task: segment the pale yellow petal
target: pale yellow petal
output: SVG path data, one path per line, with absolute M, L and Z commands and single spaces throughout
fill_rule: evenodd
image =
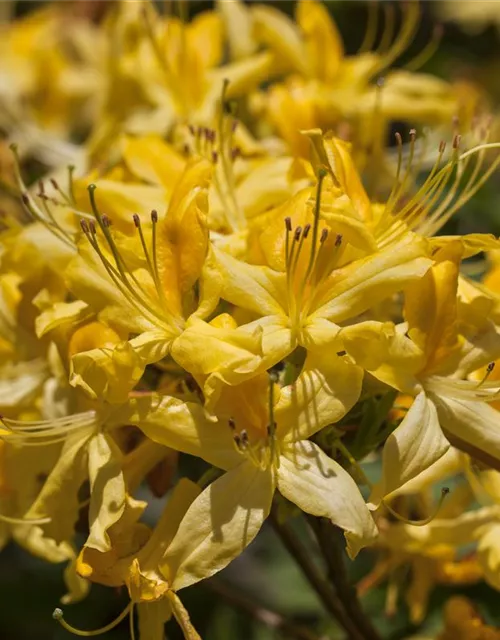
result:
M 90 531 L 85 546 L 105 553 L 111 549 L 111 541 L 107 532 L 109 528 L 119 520 L 125 510 L 126 496 L 126 489 L 122 469 L 122 455 L 118 446 L 108 434 L 98 433 L 90 441 L 88 446 L 90 490 L 91 496 L 89 511 L 89 519 Z
M 363 376 L 363 370 L 354 364 L 347 358 L 328 353 L 315 351 L 308 354 L 303 370 L 297 379 L 293 384 L 282 388 L 279 400 L 275 408 L 275 419 L 277 423 L 277 434 L 287 442 L 306 439 L 328 424 L 336 422 L 352 408 L 359 398 Z
M 171 581 L 173 590 L 180 590 L 218 572 L 244 551 L 257 534 L 269 513 L 274 492 L 273 476 L 270 470 L 264 471 L 256 467 L 248 460 L 226 473 L 204 490 L 187 511 L 160 567 L 163 574 Z
M 232 468 L 241 462 L 241 455 L 235 449 L 231 431 L 228 427 L 215 424 L 207 419 L 202 406 L 192 403 L 186 403 L 172 397 L 166 396 L 162 398 L 144 397 L 135 399 L 130 402 L 132 412 L 127 418 L 127 423 L 136 425 L 144 432 L 147 437 L 158 443 L 179 451 L 203 458 L 211 464 L 223 469 Z
M 384 446 L 382 460 L 382 481 L 374 490 L 370 499 L 372 505 L 377 506 L 383 498 L 387 498 L 396 491 L 402 489 L 407 482 L 414 480 L 445 455 L 450 447 L 440 428 L 436 407 L 423 391 L 415 399 L 402 422 L 388 438 Z
M 280 465 L 278 473 L 278 489 L 285 497 L 307 513 L 315 516 L 328 518 L 331 522 L 344 530 L 347 544 L 347 553 L 353 559 L 362 548 L 373 543 L 377 535 L 377 529 L 372 517 L 354 480 L 338 463 L 331 459 L 316 445 L 310 441 L 299 441 L 287 446 L 280 459 Z

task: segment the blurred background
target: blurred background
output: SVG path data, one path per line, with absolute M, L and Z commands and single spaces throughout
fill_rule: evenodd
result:
M 328 638 L 343 637 L 327 620 L 321 605 L 270 526 L 266 526 L 256 540 L 240 558 L 214 579 L 183 592 L 183 600 L 197 629 L 205 640 L 269 640 L 275 637 L 288 637 L 286 632 L 280 634 L 258 620 L 262 607 L 282 614 Z M 475 83 L 485 91 L 494 113 L 500 100 L 500 1 L 462 0 L 454 2 L 423 2 L 422 19 L 418 35 L 398 64 L 402 64 L 423 49 L 439 24 L 443 26 L 442 38 L 436 52 L 421 70 L 449 80 L 464 80 Z M 64 593 L 63 566 L 50 565 L 29 556 L 10 543 L 0 554 L 0 639 L 5 640 L 62 640 L 71 636 L 52 620 L 51 614 Z M 464 587 L 441 586 L 432 593 L 427 619 L 419 629 L 411 626 L 404 604 L 389 617 L 385 611 L 387 584 L 367 590 L 362 600 L 368 616 L 374 621 L 384 639 L 395 640 L 417 634 L 430 638 L 441 623 L 443 603 L 454 593 L 465 594 L 476 603 L 487 621 L 500 627 L 499 594 L 483 584 Z M 500 236 L 500 178 L 497 173 L 463 210 L 444 229 L 444 233 L 490 232 Z M 112 620 L 128 602 L 127 593 L 94 585 L 86 601 L 65 608 L 66 617 L 74 626 L 86 629 L 97 628 Z M 355 53 L 363 39 L 368 15 L 366 2 L 338 0 L 326 3 L 340 30 L 348 53 Z M 39 9 L 43 2 L 0 2 L 0 10 L 3 20 L 14 19 Z M 98 21 L 108 3 L 79 0 L 72 3 L 72 11 L 81 18 Z M 347 565 L 355 583 L 368 572 L 374 561 L 372 552 L 364 550 L 356 561 Z M 180 473 L 197 480 L 203 471 L 199 462 L 186 457 L 181 460 Z M 147 514 L 152 524 L 162 509 L 163 500 L 151 498 L 148 488 L 144 488 L 144 497 L 151 501 Z M 128 638 L 128 626 L 127 621 L 104 636 L 110 640 Z M 190 16 L 213 7 L 213 2 L 187 2 Z M 181 631 L 175 623 L 167 625 L 167 637 L 175 640 L 181 637 Z M 294 9 L 294 2 L 271 2 L 291 15 Z M 298 519 L 293 525 L 306 542 L 309 534 Z M 407 131 L 412 123 L 394 123 L 394 130 Z

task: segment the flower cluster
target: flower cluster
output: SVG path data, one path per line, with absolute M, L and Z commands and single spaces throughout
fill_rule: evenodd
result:
M 432 51 L 435 41 L 404 69 L 390 71 L 420 24 L 417 4 L 402 6 L 398 33 L 393 35 L 389 16 L 380 42 L 374 42 L 381 10 L 372 6 L 364 45 L 350 57 L 325 6 L 316 0 L 298 0 L 295 21 L 267 3 L 246 5 L 235 0 L 188 19 L 183 1 L 169 15 L 158 15 L 152 3 L 115 2 L 96 20 L 73 15 L 57 2 L 6 27 L 0 53 L 2 68 L 2 203 L 0 265 L 0 536 L 51 562 L 66 562 L 67 604 L 85 597 L 91 583 L 127 588 L 131 603 L 116 622 L 137 611 L 141 640 L 162 639 L 164 622 L 174 615 L 187 639 L 199 638 L 177 592 L 221 571 L 251 543 L 268 517 L 287 520 L 299 510 L 341 528 L 350 559 L 367 545 L 377 550 L 379 562 L 359 587 L 363 591 L 403 563 L 415 566 L 411 616 L 421 621 L 434 582 L 485 578 L 500 589 L 500 415 L 495 407 L 500 391 L 494 363 L 500 356 L 500 288 L 495 256 L 500 244 L 491 234 L 436 235 L 494 171 L 500 161 L 479 92 L 413 71 Z M 150 528 L 142 520 L 148 502 L 136 496 L 145 481 L 159 497 L 168 494 L 161 518 Z M 493 265 L 483 285 L 466 276 L 462 261 L 487 251 Z M 453 474 L 462 474 L 468 482 L 434 507 L 429 488 Z M 195 456 L 207 464 L 197 484 L 179 473 L 179 453 Z M 371 484 L 360 461 L 381 451 L 381 478 Z M 386 146 L 394 120 L 413 123 L 419 130 L 402 131 Z M 457 549 L 472 541 L 478 544 L 474 558 L 459 559 Z M 59 609 L 54 615 L 70 630 Z M 485 504 L 474 510 L 474 497 Z

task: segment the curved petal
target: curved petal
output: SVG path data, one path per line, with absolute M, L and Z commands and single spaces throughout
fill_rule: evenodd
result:
M 148 438 L 158 443 L 179 451 L 199 457 L 221 469 L 229 469 L 241 463 L 241 455 L 235 449 L 231 430 L 225 425 L 214 424 L 208 420 L 202 407 L 194 403 L 186 403 L 178 399 L 168 396 L 161 398 L 148 396 L 131 400 L 130 405 L 130 412 L 123 424 L 133 424 L 140 428 Z
M 251 265 L 236 259 L 224 252 L 215 249 L 215 254 L 218 266 L 223 278 L 224 286 L 221 294 L 223 298 L 236 305 L 262 315 L 286 315 L 285 311 L 287 298 L 286 289 L 286 274 L 276 272 L 269 268 L 264 266 Z
M 354 558 L 362 548 L 373 543 L 378 533 L 372 517 L 354 480 L 338 463 L 331 459 L 316 445 L 310 441 L 299 441 L 287 446 L 280 459 L 280 465 L 278 473 L 278 488 L 282 495 L 309 514 L 330 519 L 332 523 L 344 530 L 349 558 Z
M 312 317 L 322 317 L 336 322 L 340 322 L 359 315 L 379 302 L 404 289 L 409 283 L 422 277 L 432 265 L 432 261 L 425 257 L 425 244 L 411 235 L 408 239 L 388 249 L 355 261 L 349 265 L 334 272 L 325 283 L 318 297 L 318 307 Z
M 370 500 L 370 505 L 377 506 L 383 500 L 404 487 L 407 482 L 414 480 L 445 455 L 450 446 L 443 434 L 439 424 L 437 410 L 433 403 L 422 391 L 416 398 L 402 422 L 388 438 L 384 446 L 382 461 L 382 482 L 375 488 Z
M 111 549 L 111 541 L 107 532 L 110 527 L 119 521 L 124 512 L 126 503 L 126 491 L 121 462 L 122 455 L 118 446 L 111 437 L 101 432 L 96 434 L 88 443 L 89 473 L 91 496 L 89 511 L 89 524 L 90 530 L 85 546 L 105 553 Z
M 492 587 L 498 590 L 500 589 L 500 523 L 493 522 L 484 526 L 481 532 L 477 549 L 478 560 L 484 572 L 484 578 Z
M 287 442 L 306 439 L 328 424 L 338 421 L 352 408 L 359 398 L 363 376 L 363 372 L 361 368 L 351 363 L 349 359 L 325 352 L 311 352 L 307 357 L 303 371 L 292 385 L 282 388 L 279 400 L 275 409 L 275 417 L 277 424 L 277 435 Z
M 180 590 L 214 574 L 224 568 L 248 546 L 257 534 L 269 513 L 274 492 L 273 471 L 260 469 L 248 460 L 215 481 L 194 501 L 184 517 L 175 536 L 164 557 L 164 562 L 160 564 L 160 569 L 174 590 Z
M 308 75 L 309 68 L 307 51 L 298 28 L 288 16 L 274 7 L 258 4 L 251 8 L 252 17 L 254 22 L 254 31 L 256 40 L 268 47 L 278 55 L 280 60 L 284 62 L 293 69 L 304 75 Z
M 500 413 L 484 402 L 466 400 L 441 396 L 435 398 L 440 422 L 443 430 L 447 438 L 455 447 L 484 462 L 495 469 L 500 470 Z

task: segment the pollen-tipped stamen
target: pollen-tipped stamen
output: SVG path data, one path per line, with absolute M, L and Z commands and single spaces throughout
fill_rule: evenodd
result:
M 132 606 L 132 602 L 130 602 L 124 610 L 110 623 L 98 629 L 89 631 L 79 629 L 71 625 L 64 620 L 63 612 L 60 608 L 56 608 L 53 613 L 53 619 L 59 622 L 63 628 L 74 635 L 82 637 L 92 637 L 101 635 L 110 631 L 120 624 L 130 613 Z
M 441 495 L 438 503 L 433 513 L 428 517 L 424 519 L 414 520 L 416 519 L 409 519 L 396 512 L 386 501 L 382 501 L 385 507 L 393 517 L 402 522 L 410 525 L 419 527 L 427 525 L 435 519 L 439 513 L 440 510 L 446 497 L 449 493 L 449 488 L 445 487 L 441 489 Z

